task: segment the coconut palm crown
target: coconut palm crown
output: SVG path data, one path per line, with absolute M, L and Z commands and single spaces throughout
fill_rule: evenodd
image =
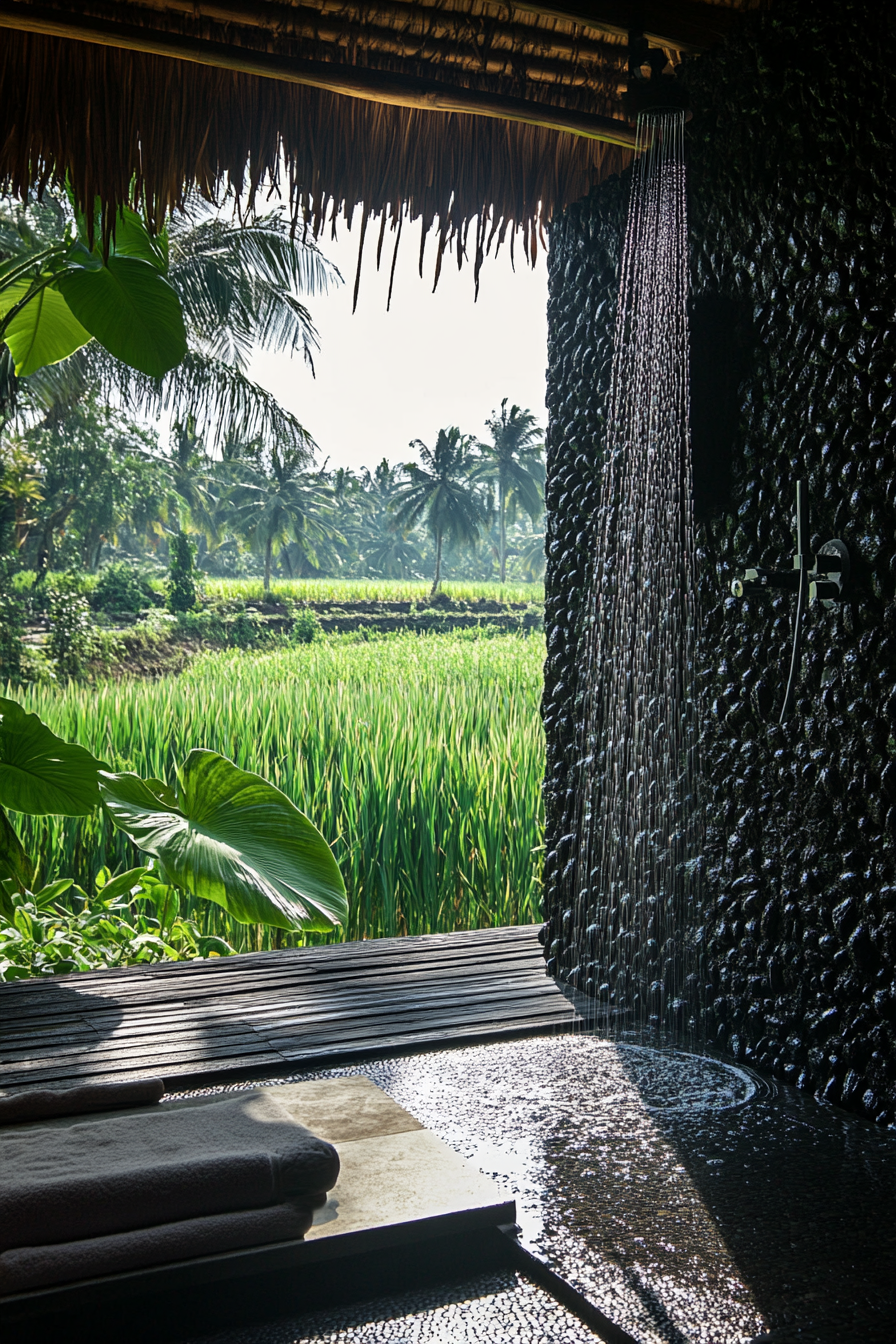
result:
M 439 430 L 435 447 L 431 449 L 418 439 L 408 445 L 419 452 L 420 463 L 403 463 L 401 470 L 407 481 L 396 492 L 394 499 L 394 526 L 406 534 L 423 519 L 433 538 L 436 550 L 435 570 L 430 597 L 434 597 L 439 589 L 444 539 L 459 545 L 475 545 L 488 519 L 488 511 L 469 478 L 474 464 L 474 439 L 456 427 Z
M 503 398 L 500 411 L 485 422 L 491 436 L 491 443 L 481 442 L 476 444 L 481 458 L 471 471 L 471 480 L 486 482 L 497 487 L 498 500 L 499 554 L 500 583 L 506 582 L 507 538 L 507 525 L 515 522 L 519 508 L 534 522 L 539 519 L 543 510 L 543 492 L 545 476 L 542 435 L 534 414 L 515 405 L 507 410 L 508 398 Z

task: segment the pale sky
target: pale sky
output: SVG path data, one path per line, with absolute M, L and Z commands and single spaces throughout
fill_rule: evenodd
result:
M 432 293 L 435 237 L 428 239 L 423 281 L 418 274 L 419 226 L 403 229 L 390 311 L 386 312 L 388 281 L 386 257 L 392 258 L 388 231 L 380 274 L 375 267 L 376 230 L 368 230 L 357 312 L 351 313 L 359 220 L 349 234 L 342 226 L 338 242 L 322 241 L 321 250 L 340 270 L 346 282 L 326 295 L 307 300 L 321 339 L 313 376 L 300 357 L 260 353 L 249 368 L 250 376 L 273 393 L 284 406 L 295 413 L 320 446 L 320 460 L 328 458 L 330 467 L 373 468 L 384 455 L 393 463 L 412 459 L 408 443 L 417 437 L 432 447 L 440 428 L 457 424 L 465 434 L 485 435 L 484 420 L 505 398 L 533 411 L 542 426 L 546 425 L 545 394 L 547 277 L 543 253 L 532 270 L 518 255 L 512 271 L 507 246 L 483 264 L 479 299 L 474 303 L 472 264 L 459 271 L 446 255 L 437 291 Z

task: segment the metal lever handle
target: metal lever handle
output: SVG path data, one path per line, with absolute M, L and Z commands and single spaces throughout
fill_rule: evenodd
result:
M 797 591 L 799 587 L 799 570 L 773 571 L 757 567 L 746 570 L 742 578 L 737 578 L 732 581 L 730 590 L 735 597 L 742 598 L 751 594 L 776 589 L 782 589 L 788 591 Z

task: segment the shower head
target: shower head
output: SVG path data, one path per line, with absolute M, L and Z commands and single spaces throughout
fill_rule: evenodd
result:
M 628 86 L 622 100 L 629 121 L 635 123 L 642 113 L 669 111 L 685 111 L 687 121 L 691 118 L 686 90 L 683 84 L 674 74 L 662 73 L 668 63 L 665 52 L 657 47 L 650 47 L 644 35 L 634 32 L 629 34 L 628 45 Z

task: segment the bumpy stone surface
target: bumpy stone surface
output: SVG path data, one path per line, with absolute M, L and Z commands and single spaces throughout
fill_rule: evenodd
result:
M 595 1335 L 546 1293 L 512 1273 L 490 1275 L 434 1289 L 423 1289 L 348 1306 L 314 1312 L 298 1318 L 207 1336 L 205 1344 L 313 1344 L 419 1344 L 580 1344 L 593 1344 Z
M 703 922 L 690 932 L 701 946 L 705 1033 L 727 1055 L 882 1123 L 896 1121 L 896 624 L 896 198 L 893 174 L 896 120 L 889 90 L 896 52 L 892 15 L 878 4 L 781 0 L 769 14 L 746 17 L 733 38 L 685 67 L 694 113 L 688 132 L 694 330 L 692 380 L 703 619 L 700 679 L 705 718 L 702 752 L 707 820 Z M 545 623 L 548 648 L 544 705 L 547 744 L 546 954 L 550 971 L 585 982 L 587 953 L 564 935 L 575 827 L 572 789 L 580 621 L 599 472 L 627 183 L 617 178 L 571 209 L 552 227 L 549 306 L 548 563 Z M 847 542 L 854 566 L 848 601 L 835 611 L 810 608 L 794 713 L 778 725 L 789 667 L 794 597 L 786 594 L 736 602 L 729 584 L 750 563 L 790 568 L 795 479 L 809 483 L 813 549 L 834 536 Z
M 766 1338 L 778 1344 L 892 1343 L 896 1329 L 896 1240 L 891 1213 L 896 1187 L 896 1135 L 788 1087 L 766 1082 L 746 1067 L 582 1035 L 536 1038 L 373 1061 L 309 1076 L 368 1075 L 427 1127 L 515 1198 L 523 1243 L 641 1344 L 742 1344 Z M 338 1323 L 348 1340 L 454 1338 L 438 1303 L 411 1296 L 388 1305 L 398 1320 L 386 1326 L 370 1306 L 294 1320 L 293 1333 L 233 1335 L 241 1341 L 332 1339 Z M 543 1297 L 484 1288 L 480 1301 L 469 1286 L 453 1290 L 470 1298 L 459 1340 L 493 1338 L 577 1340 L 577 1323 L 562 1312 L 551 1320 Z

